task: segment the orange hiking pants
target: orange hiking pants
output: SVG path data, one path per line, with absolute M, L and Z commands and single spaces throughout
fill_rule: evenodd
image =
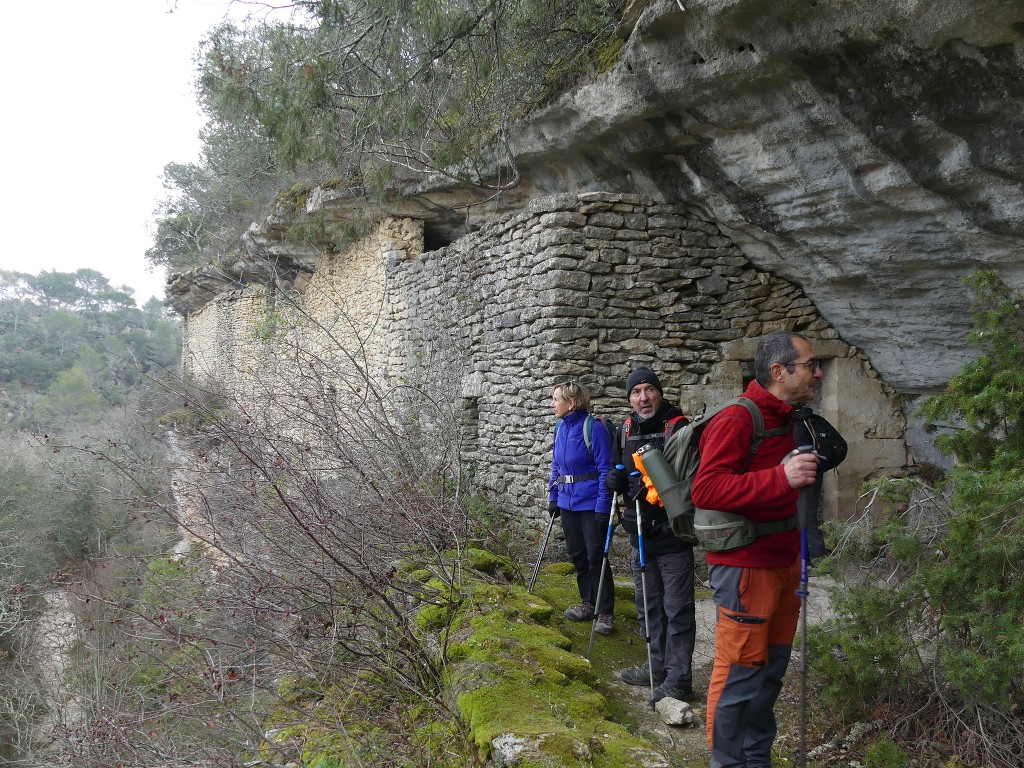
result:
M 707 738 L 712 753 L 711 768 L 771 768 L 771 746 L 777 732 L 774 709 L 788 665 L 800 611 L 799 585 L 800 564 L 798 558 L 792 566 L 783 568 L 754 568 L 720 565 L 709 566 L 709 573 L 717 609 L 715 655 L 707 703 Z

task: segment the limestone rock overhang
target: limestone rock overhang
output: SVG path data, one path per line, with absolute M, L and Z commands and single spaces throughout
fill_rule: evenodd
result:
M 443 246 L 494 218 L 519 211 L 537 197 L 602 190 L 641 194 L 658 201 L 688 203 L 721 225 L 756 265 L 799 284 L 846 341 L 864 350 L 887 383 L 904 392 L 929 392 L 942 386 L 973 352 L 966 345 L 970 296 L 961 278 L 979 268 L 994 268 L 1014 287 L 1024 286 L 1024 116 L 1024 5 L 1006 0 L 932 0 L 852 0 L 842 3 L 787 0 L 690 0 L 683 11 L 675 0 L 645 4 L 614 68 L 525 119 L 511 139 L 519 185 L 500 191 L 463 188 L 440 176 L 406 180 L 399 202 L 381 205 L 373 215 L 407 216 L 424 220 L 426 248 Z M 188 308 L 214 288 L 218 278 L 261 274 L 254 264 L 286 280 L 315 265 L 316 249 L 285 243 L 288 217 L 278 213 L 251 228 L 244 241 L 248 256 L 232 266 L 200 269 L 190 289 L 178 288 L 179 305 Z M 304 214 L 338 218 L 367 214 L 368 202 L 350 194 L 319 190 L 307 200 Z M 510 176 L 509 168 L 493 168 L 494 181 Z

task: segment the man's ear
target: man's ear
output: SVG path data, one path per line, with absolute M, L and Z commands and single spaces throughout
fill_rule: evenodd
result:
M 784 381 L 784 373 L 787 372 L 785 365 L 778 363 L 773 363 L 770 368 L 770 373 L 772 380 L 780 383 Z

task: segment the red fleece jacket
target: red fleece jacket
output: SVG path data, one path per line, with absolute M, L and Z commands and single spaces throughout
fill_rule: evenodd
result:
M 796 445 L 792 431 L 780 436 L 765 438 L 746 470 L 741 470 L 748 457 L 753 433 L 752 419 L 744 407 L 737 405 L 725 409 L 711 420 L 704 429 L 700 440 L 701 462 L 692 485 L 692 500 L 697 507 L 741 514 L 756 522 L 763 522 L 783 519 L 796 513 L 798 491 L 789 487 L 781 461 Z M 707 552 L 707 563 L 752 567 L 789 567 L 799 555 L 799 530 L 765 535 L 749 546 L 729 552 Z M 792 421 L 793 408 L 773 395 L 756 382 L 751 382 L 743 396 L 755 401 L 763 416 L 766 431 Z

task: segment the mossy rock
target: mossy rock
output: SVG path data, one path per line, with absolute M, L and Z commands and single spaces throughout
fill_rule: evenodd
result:
M 531 595 L 518 585 L 475 584 L 462 609 L 472 614 L 462 638 L 448 647 L 449 686 L 456 695 L 456 705 L 481 759 L 491 758 L 523 768 L 530 766 L 546 767 L 668 765 L 664 756 L 643 738 L 631 734 L 625 724 L 615 721 L 617 713 L 598 689 L 596 667 L 581 654 L 590 633 L 590 622 L 568 622 L 556 607 L 578 603 L 573 565 L 559 562 L 545 568 L 537 590 Z M 611 667 L 606 655 L 622 666 L 639 662 L 643 644 L 634 644 L 627 630 L 617 638 L 603 638 L 594 650 L 603 667 Z M 635 623 L 632 584 L 616 583 L 617 621 Z
M 464 567 L 470 568 L 484 574 L 495 575 L 501 575 L 507 579 L 511 580 L 515 578 L 519 572 L 515 565 L 509 558 L 478 548 L 473 548 L 463 551 L 461 561 Z
M 422 568 L 413 568 L 407 572 L 408 577 L 413 581 L 426 582 L 434 577 L 434 573 L 428 569 Z
M 455 619 L 458 611 L 465 598 L 464 593 L 441 579 L 431 577 L 423 582 L 423 590 L 420 596 L 422 603 L 416 615 L 416 623 L 419 628 L 425 630 L 438 630 L 451 626 Z

